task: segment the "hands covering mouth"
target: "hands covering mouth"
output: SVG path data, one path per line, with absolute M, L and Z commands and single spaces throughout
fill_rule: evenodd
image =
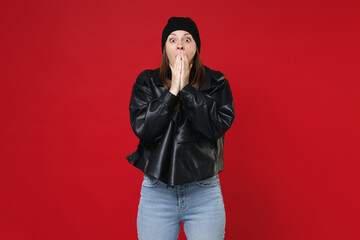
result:
M 183 87 L 187 85 L 189 82 L 189 75 L 193 64 L 189 64 L 186 54 L 184 54 L 183 50 L 180 50 L 178 54 L 177 54 L 175 58 L 175 63 L 173 67 L 170 63 L 171 72 L 172 70 L 172 75 L 171 86 L 169 91 L 175 95 L 177 95 L 179 91 L 181 91 Z

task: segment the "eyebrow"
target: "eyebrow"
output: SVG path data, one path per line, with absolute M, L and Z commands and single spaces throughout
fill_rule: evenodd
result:
M 185 32 L 184 36 L 186 35 L 190 35 L 192 34 L 186 33 Z M 173 33 L 169 34 L 172 35 L 177 36 L 177 35 Z

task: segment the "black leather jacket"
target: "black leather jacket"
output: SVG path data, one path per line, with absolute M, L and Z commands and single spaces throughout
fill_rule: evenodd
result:
M 205 179 L 215 175 L 223 170 L 223 154 L 224 134 L 230 127 L 234 119 L 233 99 L 229 84 L 222 73 L 205 67 L 205 79 L 199 91 L 188 84 L 175 96 L 164 88 L 159 76 L 159 68 L 154 70 L 146 70 L 140 73 L 133 87 L 129 108 L 131 126 L 136 135 L 140 140 L 136 151 L 126 157 L 128 161 L 148 175 L 165 183 L 168 187 Z M 180 108 L 175 108 L 178 103 L 180 103 Z

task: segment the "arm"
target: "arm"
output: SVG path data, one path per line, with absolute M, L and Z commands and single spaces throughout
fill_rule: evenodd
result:
M 231 126 L 235 116 L 234 114 L 233 99 L 228 81 L 224 78 L 218 81 L 219 84 L 214 91 L 208 94 L 197 90 L 189 84 L 188 84 L 180 91 L 178 95 L 186 107 L 187 112 L 187 116 L 194 128 L 210 139 L 216 139 L 223 135 Z
M 138 77 L 133 87 L 129 108 L 130 114 L 130 120 L 132 128 L 136 136 L 141 139 L 147 141 L 151 141 L 162 135 L 162 132 L 169 124 L 173 110 L 178 101 L 178 98 L 167 90 L 158 98 L 154 97 L 151 91 L 155 85 L 151 86 L 152 83 L 148 80 L 151 78 L 149 71 L 143 71 Z

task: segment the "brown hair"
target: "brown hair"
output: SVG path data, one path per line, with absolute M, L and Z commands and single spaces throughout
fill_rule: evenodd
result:
M 189 80 L 189 84 L 195 88 L 195 89 L 199 90 L 199 89 L 203 83 L 205 78 L 205 69 L 202 63 L 200 58 L 198 48 L 195 53 L 194 58 L 193 65 L 190 72 Z M 171 81 L 171 70 L 169 65 L 169 61 L 167 56 L 165 48 L 164 47 L 163 53 L 162 60 L 161 60 L 159 77 L 163 84 L 165 88 L 165 89 L 169 90 L 170 89 Z

